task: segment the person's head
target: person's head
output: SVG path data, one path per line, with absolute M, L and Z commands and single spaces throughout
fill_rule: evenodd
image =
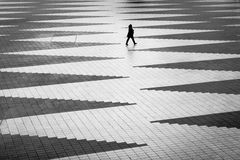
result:
M 129 27 L 129 29 L 132 29 L 132 24 L 130 24 Z

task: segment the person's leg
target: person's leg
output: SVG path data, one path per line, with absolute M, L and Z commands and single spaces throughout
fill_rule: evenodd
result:
M 128 42 L 130 38 L 129 36 L 126 41 L 126 45 L 128 45 Z
M 131 37 L 132 40 L 134 44 L 137 44 L 134 39 L 134 37 Z

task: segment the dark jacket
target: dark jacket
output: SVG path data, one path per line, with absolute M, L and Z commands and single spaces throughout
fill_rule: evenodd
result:
M 134 31 L 133 29 L 129 29 L 128 32 L 127 37 L 133 37 Z

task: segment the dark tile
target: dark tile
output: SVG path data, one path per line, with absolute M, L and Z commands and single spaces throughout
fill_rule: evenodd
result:
M 214 17 L 235 16 L 240 14 L 240 13 L 234 12 L 228 11 L 230 12 L 221 12 L 221 6 L 218 10 L 216 7 L 215 11 L 219 10 L 219 12 L 206 12 L 212 10 L 211 6 L 209 9 L 208 7 L 204 8 L 199 7 L 192 5 L 193 6 L 189 6 L 189 8 L 184 8 L 178 7 L 178 10 L 170 10 L 172 9 L 166 10 L 153 10 L 143 11 L 127 12 L 123 12 L 120 14 L 160 14 L 158 15 L 163 14 L 197 14 L 194 16 L 198 16 L 199 14 L 208 16 L 209 17 Z M 181 6 L 184 3 L 180 3 Z M 208 5 L 210 4 L 209 2 Z M 190 4 L 189 2 L 188 4 Z M 182 7 L 184 7 L 183 5 Z M 186 5 L 185 7 L 187 7 Z
M 55 37 L 64 36 L 71 36 L 86 35 L 103 34 L 112 33 L 110 32 L 96 32 L 74 31 L 34 31 L 36 32 L 28 31 L 19 31 L 15 32 L 11 30 L 7 31 L 11 33 L 9 36 L 2 37 L 5 39 L 3 40 L 7 40 L 7 39 L 11 41 L 12 40 L 30 39 L 37 38 L 46 38 L 51 37 L 51 38 Z M 5 34 L 7 33 L 6 31 Z
M 239 54 L 240 44 L 239 42 L 227 42 L 223 43 L 207 44 L 194 45 L 182 46 L 174 47 L 170 47 L 156 48 L 142 49 L 142 51 L 156 51 L 173 52 L 183 52 L 200 53 L 209 53 L 226 54 Z
M 116 58 L 106 57 L 93 57 L 75 56 L 56 56 L 38 55 L 28 55 L 10 54 L 3 54 L 1 55 L 0 64 L 0 68 L 22 67 L 27 66 L 43 65 L 48 64 L 53 64 L 64 63 L 75 62 L 90 61 L 105 60 L 114 59 Z M 1 75 L 3 73 L 0 73 L 0 77 Z
M 194 92 L 209 93 L 228 94 L 240 94 L 240 80 L 238 79 L 232 79 L 234 80 L 217 81 L 201 83 L 187 84 L 183 85 L 171 86 L 160 87 L 150 88 L 143 89 L 146 90 L 156 90 L 169 91 L 188 92 Z
M 240 123 L 239 119 L 240 115 L 240 111 L 232 111 L 234 112 L 229 112 L 221 113 L 211 114 L 196 116 L 179 118 L 162 120 L 155 121 L 151 121 L 151 123 L 162 123 L 177 124 L 182 125 L 184 124 L 191 125 L 206 126 L 210 127 L 214 126 L 219 127 L 236 128 L 240 129 Z
M 38 144 L 38 152 L 33 152 L 27 148 L 23 148 L 23 150 L 22 150 L 20 145 L 15 145 L 14 149 L 9 151 L 9 148 L 5 146 L 1 145 L 0 147 L 4 149 L 0 153 L 0 157 L 4 157 L 3 158 L 11 156 L 16 154 L 16 152 L 19 157 L 26 157 L 28 156 L 34 158 L 38 158 L 42 159 L 47 157 L 50 158 L 58 158 L 78 155 L 95 153 L 102 152 L 111 151 L 119 149 L 119 148 L 114 147 L 110 148 L 103 148 L 105 147 L 95 149 L 97 145 L 98 146 L 101 146 L 101 143 L 107 143 L 105 144 L 112 143 L 117 145 L 121 145 L 122 149 L 123 149 L 146 146 L 146 144 L 140 144 L 132 143 L 128 144 L 124 142 L 122 143 L 113 142 L 99 141 L 94 140 L 88 141 L 84 139 L 80 140 L 74 139 L 68 140 L 70 139 L 62 138 L 61 139 L 55 138 L 42 137 L 34 136 L 30 136 L 10 135 L 14 143 L 16 139 L 17 139 L 21 138 L 23 142 L 26 141 L 31 141 L 32 145 L 29 146 L 33 148 L 35 148 L 34 144 L 41 140 L 42 138 L 47 142 L 49 146 L 53 146 L 54 150 L 47 150 L 44 145 L 40 144 Z M 72 144 L 79 144 L 77 145 L 72 145 L 68 148 L 75 152 L 67 152 L 64 150 L 64 146 L 61 141 L 67 142 L 66 141 L 71 143 Z M 5 135 L 2 135 L 4 139 L 5 139 Z M 8 151 L 9 155 L 6 154 Z
M 136 38 L 160 39 L 170 39 L 187 40 L 240 40 L 240 36 L 238 36 L 234 30 L 233 32 L 227 31 L 215 31 L 211 32 L 205 32 L 193 33 L 175 34 L 163 35 L 145 36 L 140 36 Z M 240 32 L 239 33 L 240 35 Z
M 57 84 L 70 83 L 79 82 L 92 81 L 103 80 L 119 78 L 125 78 L 127 77 L 113 76 L 100 76 L 82 75 L 78 75 L 62 74 L 58 74 L 38 73 L 28 73 L 8 72 L 0 72 L 0 79 L 4 80 L 0 82 L 0 89 L 20 88 L 26 87 L 37 86 L 50 85 Z M 83 58 L 83 60 L 86 59 L 84 60 L 90 59 L 91 61 L 91 58 Z M 98 58 L 94 58 L 92 60 L 96 59 Z
M 199 16 L 185 15 L 187 16 L 183 15 L 185 16 L 177 16 L 165 17 L 161 17 L 145 18 L 141 18 L 125 19 L 128 20 L 134 20 L 149 21 L 149 22 L 154 21 L 202 21 L 206 20 L 205 21 L 209 20 L 209 17 L 207 16 L 202 16 L 204 15 Z
M 3 44 L 5 46 L 0 48 L 0 53 L 11 52 L 31 51 L 37 50 L 54 49 L 69 48 L 73 48 L 91 46 L 108 45 L 112 45 L 116 43 L 82 43 L 64 42 L 45 42 L 21 41 L 11 41 L 9 42 L 3 42 Z
M 187 29 L 185 30 L 190 29 L 210 29 L 215 30 L 220 29 L 224 29 L 224 26 L 213 24 L 214 23 L 203 22 L 201 23 L 197 22 L 195 23 L 186 24 L 182 24 L 166 25 L 152 25 L 151 27 L 151 25 L 136 27 L 134 28 L 141 28 L 158 29 Z
M 19 29 L 30 29 L 45 28 L 63 27 L 69 27 L 80 26 L 78 27 L 82 26 L 86 26 L 101 25 L 105 25 L 108 23 L 63 23 L 53 22 L 55 23 L 47 22 L 43 22 L 39 23 L 35 22 L 27 22 L 23 24 L 22 23 L 19 27 L 18 25 Z M 60 13 L 64 12 L 63 9 Z M 58 12 L 60 11 L 55 10 Z M 19 30 L 18 32 L 20 32 Z
M 0 112 L 2 113 L 0 119 L 4 119 L 20 117 L 36 115 L 42 115 L 44 114 L 59 113 L 63 112 L 76 111 L 94 109 L 102 108 L 115 107 L 129 105 L 133 105 L 129 103 L 121 103 L 103 102 L 91 101 L 69 100 L 46 99 L 28 98 L 22 98 L 4 97 L 0 97 Z M 46 140 L 46 139 L 42 138 L 44 139 L 39 139 L 42 140 L 45 144 Z M 23 142 L 30 144 L 30 142 L 25 141 Z M 15 138 L 15 142 L 18 142 L 17 138 Z M 23 141 L 19 141 L 20 144 Z
M 226 59 L 210 60 L 198 61 L 184 62 L 172 63 L 162 64 L 158 64 L 142 66 L 136 66 L 138 67 L 155 68 L 166 68 L 179 69 L 183 69 L 200 70 L 216 70 L 233 71 L 240 71 L 240 58 L 229 58 L 231 59 Z

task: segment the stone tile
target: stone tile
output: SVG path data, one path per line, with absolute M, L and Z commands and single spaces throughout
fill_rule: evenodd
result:
M 142 66 L 136 66 L 138 67 L 155 68 L 165 68 L 180 69 L 203 70 L 216 70 L 233 71 L 240 71 L 239 58 L 233 58 L 229 59 L 220 59 L 216 60 L 198 61 L 193 61 L 176 63 L 158 64 Z
M 35 86 L 40 86 L 58 84 L 69 83 L 80 82 L 91 81 L 104 80 L 118 78 L 123 78 L 125 77 L 115 76 L 117 77 L 105 76 L 94 76 L 82 75 L 54 74 L 44 74 L 32 73 L 28 73 L 0 72 L 0 74 L 1 78 L 6 79 L 8 79 L 8 81 L 0 83 L 0 89 L 20 88 Z
M 208 53 L 225 54 L 239 54 L 238 50 L 239 44 L 239 42 L 225 42 L 225 43 L 207 44 L 199 45 L 183 46 L 175 47 L 157 48 L 153 48 L 145 49 L 143 50 L 152 51 L 160 51 L 177 52 L 191 52 L 204 53 Z
M 11 138 L 14 144 L 15 149 L 10 147 L 2 148 L 4 152 L 4 153 L 0 155 L 2 159 L 3 158 L 9 158 L 13 155 L 18 155 L 19 158 L 38 158 L 43 159 L 47 157 L 48 158 L 60 158 L 62 157 L 78 155 L 102 152 L 127 148 L 139 147 L 146 146 L 146 144 L 142 144 L 130 143 L 131 144 L 123 143 L 111 142 L 99 141 L 91 140 L 93 141 L 72 139 L 60 138 L 53 138 L 33 136 L 27 136 L 13 135 L 15 136 L 11 136 Z M 105 143 L 106 145 L 110 145 L 110 148 L 106 148 L 102 147 L 102 143 Z M 5 135 L 2 135 L 4 139 L 5 139 Z M 22 141 L 19 144 L 18 141 Z M 29 144 L 28 141 L 32 141 Z M 2 144 L 1 147 L 3 147 Z
M 110 57 L 90 57 L 78 56 L 80 57 L 74 56 L 57 56 L 39 55 L 29 55 L 11 54 L 3 54 L 1 55 L 2 59 L 0 61 L 0 68 L 22 67 L 27 66 L 32 66 L 50 64 L 67 63 L 74 62 L 93 61 L 101 60 L 114 59 Z M 3 72 L 2 74 L 4 74 Z
M 164 39 L 179 39 L 179 40 L 183 39 L 187 39 L 200 40 L 198 39 L 205 40 L 239 40 L 240 38 L 240 37 L 235 34 L 235 32 L 219 31 L 214 31 L 212 32 L 191 33 L 177 34 L 165 35 L 159 35 L 149 36 L 140 36 L 137 38 L 147 38 Z
M 0 97 L 0 105 L 1 103 L 0 111 L 1 109 L 0 119 L 7 119 L 12 118 L 29 116 L 36 115 L 42 115 L 56 113 L 75 111 L 86 110 L 103 108 L 114 107 L 130 105 L 133 105 L 129 103 L 115 103 L 109 102 L 85 101 L 75 100 L 47 99 L 25 98 L 14 98 Z
M 45 0 L 41 1 L 33 0 L 13 1 L 1 0 L 0 5 L 0 103 L 0 159 L 134 159 L 238 159 L 240 151 L 238 115 L 239 111 L 239 37 L 240 33 L 239 24 L 239 2 L 235 0 L 216 0 L 212 1 L 202 0 L 182 0 L 116 1 L 93 0 L 89 1 L 71 0 Z M 127 28 L 129 24 L 133 25 L 137 45 L 130 44 L 125 46 Z
M 150 123 L 161 123 L 178 124 L 182 124 L 193 125 L 204 126 L 213 127 L 211 126 L 223 127 L 232 128 L 234 127 L 239 129 L 240 128 L 240 124 L 238 120 L 238 119 L 240 112 L 238 111 L 234 111 L 236 112 L 230 112 L 214 114 L 203 115 L 190 117 L 186 117 L 173 119 L 163 120 L 157 121 L 153 121 Z
M 4 45 L 5 43 L 5 47 L 4 47 L 0 49 L 0 53 L 10 52 L 29 51 L 37 50 L 52 49 L 67 48 L 71 48 L 87 46 L 107 45 L 110 45 L 107 43 L 81 43 L 63 42 L 40 42 L 16 41 L 12 41 L 7 43 L 3 42 Z
M 239 79 L 236 79 L 232 80 L 220 81 L 201 83 L 194 84 L 190 84 L 175 86 L 169 86 L 163 87 L 149 88 L 146 90 L 163 90 L 167 91 L 167 90 L 171 91 L 188 92 L 195 92 L 210 93 L 227 94 L 239 94 L 239 81 L 240 81 Z

